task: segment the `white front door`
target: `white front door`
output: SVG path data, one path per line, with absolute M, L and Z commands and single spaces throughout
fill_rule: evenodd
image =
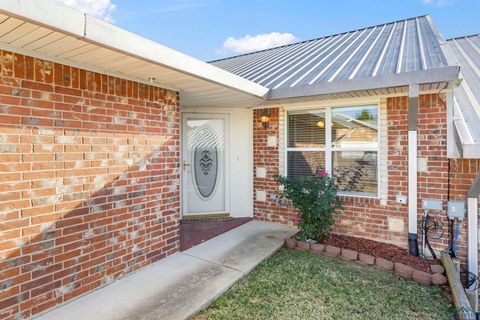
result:
M 182 132 L 182 180 L 183 184 L 182 191 L 182 211 L 184 216 L 196 215 L 223 214 L 228 211 L 226 185 L 227 150 L 228 136 L 228 116 L 224 115 L 206 114 L 193 114 L 183 113 Z

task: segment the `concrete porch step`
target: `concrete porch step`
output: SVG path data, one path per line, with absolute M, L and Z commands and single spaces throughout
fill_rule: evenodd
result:
M 175 254 L 149 266 L 112 284 L 72 301 L 36 318 L 38 320 L 124 320 L 139 319 L 143 320 L 164 319 L 185 319 L 207 306 L 226 291 L 236 282 L 246 275 L 262 261 L 274 253 L 283 245 L 284 239 L 294 234 L 297 230 L 286 226 L 258 221 L 252 221 L 245 224 L 183 252 Z

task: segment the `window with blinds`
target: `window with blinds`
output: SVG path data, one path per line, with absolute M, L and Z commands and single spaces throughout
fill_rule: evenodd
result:
M 287 175 L 296 179 L 302 176 L 310 176 L 315 175 L 325 169 L 325 151 L 288 151 L 287 156 L 288 166 L 288 170 Z
M 289 112 L 287 118 L 288 124 L 287 145 L 289 149 L 287 153 L 287 174 L 289 177 L 298 178 L 302 176 L 309 176 L 314 175 L 325 169 L 325 153 L 326 131 L 326 123 L 325 110 L 295 111 Z
M 311 110 L 313 111 L 289 112 L 288 115 L 288 148 L 325 148 L 325 135 L 326 131 L 325 124 L 325 110 Z
M 329 108 L 310 110 L 287 111 L 287 140 L 286 159 L 287 175 L 294 178 L 315 175 L 324 170 L 332 176 L 341 192 L 352 195 L 377 196 L 378 189 L 378 106 L 357 106 L 355 107 Z

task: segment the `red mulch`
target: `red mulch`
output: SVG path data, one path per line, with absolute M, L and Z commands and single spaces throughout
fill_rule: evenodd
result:
M 399 247 L 391 244 L 382 243 L 371 240 L 340 235 L 332 235 L 321 243 L 356 251 L 362 253 L 389 260 L 393 262 L 398 262 L 412 267 L 415 269 L 430 272 L 430 265 L 442 263 L 438 260 L 426 260 L 409 254 L 408 250 Z

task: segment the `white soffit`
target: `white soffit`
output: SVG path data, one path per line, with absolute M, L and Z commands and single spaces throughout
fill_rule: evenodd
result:
M 134 34 L 70 8 L 59 4 L 52 0 L 0 0 L 0 49 L 8 50 L 60 63 L 68 64 L 145 83 L 151 78 L 155 78 L 155 85 L 178 90 L 181 94 L 181 105 L 188 107 L 252 107 L 262 102 L 269 89 L 209 64 Z

